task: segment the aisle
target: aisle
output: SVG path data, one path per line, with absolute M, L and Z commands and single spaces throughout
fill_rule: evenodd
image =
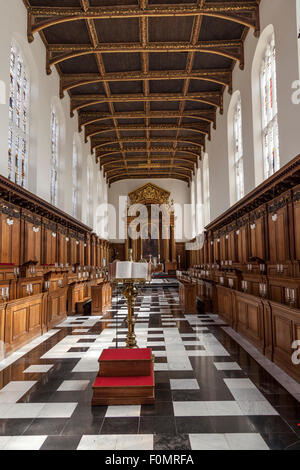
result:
M 103 348 L 125 345 L 126 325 L 126 305 L 114 299 L 112 310 L 102 317 L 70 317 L 55 329 L 0 363 L 0 449 L 147 449 L 151 450 L 222 449 L 300 449 L 300 404 L 256 362 L 224 330 L 225 324 L 218 317 L 209 315 L 183 315 L 178 305 L 178 292 L 176 288 L 145 288 L 145 294 L 137 303 L 137 338 L 140 347 L 151 346 L 155 355 L 156 401 L 154 406 L 90 407 L 92 385 L 98 369 L 98 358 Z

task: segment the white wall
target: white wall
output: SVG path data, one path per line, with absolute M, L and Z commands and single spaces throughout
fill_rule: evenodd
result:
M 46 49 L 39 36 L 35 35 L 34 43 L 29 44 L 27 40 L 27 11 L 22 1 L 18 0 L 3 1 L 0 20 L 0 79 L 6 86 L 6 104 L 0 104 L 0 173 L 7 178 L 8 171 L 7 164 L 8 142 L 8 107 L 10 51 L 12 40 L 16 40 L 21 47 L 30 72 L 31 86 L 29 170 L 28 171 L 28 190 L 36 194 L 47 201 L 50 201 L 50 127 L 51 105 L 56 104 L 61 124 L 60 164 L 58 204 L 59 208 L 72 215 L 72 159 L 74 134 L 78 131 L 78 123 L 77 116 L 70 118 L 70 101 L 67 93 L 61 101 L 59 97 L 59 76 L 54 68 L 50 76 L 46 75 L 45 67 L 46 61 Z M 83 222 L 87 223 L 86 198 L 87 161 L 92 165 L 94 178 L 93 184 L 94 190 L 94 210 L 96 214 L 97 200 L 97 174 L 100 170 L 90 152 L 90 144 L 84 142 L 84 137 L 82 132 L 79 136 L 81 147 L 81 158 L 82 162 L 80 180 L 81 191 L 80 198 L 80 218 Z M 103 199 L 107 198 L 107 185 L 101 174 L 100 182 L 103 187 L 101 194 Z M 96 230 L 96 224 L 93 228 Z
M 260 6 L 261 33 L 270 24 L 274 25 L 277 60 L 277 83 L 280 157 L 280 163 L 282 167 L 300 153 L 299 138 L 300 106 L 292 103 L 292 83 L 299 78 L 298 44 L 299 44 L 298 36 L 296 6 L 296 0 L 262 0 Z M 227 116 L 231 97 L 225 90 L 224 99 L 224 114 L 217 117 L 217 129 L 212 131 L 212 137 L 211 142 L 207 142 L 206 150 L 209 156 L 211 207 L 211 221 L 230 207 L 229 167 L 228 160 Z M 252 64 L 259 38 L 255 38 L 251 29 L 245 41 L 245 68 L 242 72 L 237 64 L 233 72 L 233 92 L 240 90 L 242 103 L 244 160 L 245 194 L 255 188 L 253 121 L 251 76 L 252 72 Z

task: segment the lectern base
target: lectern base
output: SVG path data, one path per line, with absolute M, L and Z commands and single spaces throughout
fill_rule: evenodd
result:
M 155 384 L 153 367 L 152 350 L 148 348 L 136 350 L 128 349 L 105 349 L 99 359 L 100 367 L 98 376 L 93 385 L 93 395 L 92 406 L 103 405 L 130 405 L 153 404 L 155 400 Z

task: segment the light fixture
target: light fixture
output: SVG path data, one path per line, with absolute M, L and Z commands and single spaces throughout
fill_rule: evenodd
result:
M 275 222 L 278 220 L 278 214 L 276 213 L 277 214 L 273 214 L 272 217 L 272 221 Z
M 14 224 L 14 220 L 11 218 L 9 216 L 6 220 L 6 222 L 8 226 L 12 226 Z
M 254 224 L 253 222 L 250 226 L 251 230 L 255 230 L 256 226 L 255 222 Z
M 52 237 L 55 238 L 56 238 L 57 234 L 54 232 L 52 232 Z

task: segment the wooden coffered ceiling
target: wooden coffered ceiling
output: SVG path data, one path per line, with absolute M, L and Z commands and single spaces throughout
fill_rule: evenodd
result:
M 128 178 L 174 178 L 190 183 L 206 140 L 211 138 L 211 126 L 216 127 L 216 114 L 223 111 L 223 94 L 226 87 L 232 93 L 232 70 L 237 62 L 242 70 L 244 66 L 244 41 L 249 29 L 253 29 L 255 36 L 259 34 L 259 0 L 170 0 L 23 0 L 28 10 L 28 41 L 33 41 L 35 33 L 40 33 L 46 47 L 46 71 L 48 75 L 55 66 L 61 78 L 60 95 L 69 94 L 71 101 L 71 116 L 78 112 L 79 130 L 84 129 L 86 140 L 90 139 L 91 148 L 104 171 L 109 184 Z

